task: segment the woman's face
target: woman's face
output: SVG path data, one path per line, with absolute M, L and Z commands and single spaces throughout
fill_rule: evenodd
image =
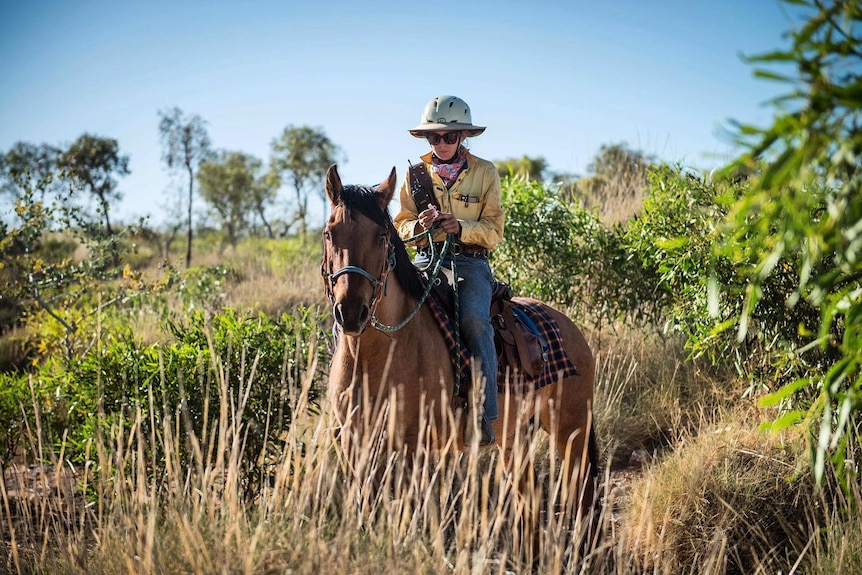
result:
M 444 161 L 448 161 L 454 157 L 457 151 L 461 141 L 461 137 L 460 132 L 441 132 L 426 134 L 426 138 L 431 146 L 434 153 L 438 158 Z M 452 142 L 447 144 L 447 139 Z

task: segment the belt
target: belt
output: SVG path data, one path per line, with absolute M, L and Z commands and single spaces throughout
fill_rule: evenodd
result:
M 456 256 L 462 256 L 481 259 L 487 259 L 489 256 L 489 251 L 487 248 L 477 245 L 456 243 L 454 246 L 454 252 Z M 440 253 L 446 244 L 443 242 L 434 242 L 434 249 L 436 253 Z M 421 247 L 417 250 L 424 255 L 429 255 L 431 250 L 427 247 Z

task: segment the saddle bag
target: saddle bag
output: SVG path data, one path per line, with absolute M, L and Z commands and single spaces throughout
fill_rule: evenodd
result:
M 507 368 L 511 373 L 519 373 L 529 379 L 538 378 L 543 371 L 547 360 L 547 346 L 533 323 L 525 313 L 514 306 L 511 300 L 512 290 L 508 284 L 497 282 L 496 290 L 492 297 L 491 317 L 498 357 L 498 368 L 501 373 L 506 373 Z

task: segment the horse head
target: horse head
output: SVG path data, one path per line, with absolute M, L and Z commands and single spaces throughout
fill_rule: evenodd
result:
M 327 294 L 333 307 L 333 317 L 345 335 L 360 335 L 367 327 L 377 304 L 385 292 L 388 276 L 394 265 L 392 227 L 387 208 L 396 190 L 396 172 L 394 167 L 386 180 L 373 187 L 343 185 L 336 168 L 333 164 L 327 171 L 325 189 L 331 204 L 331 213 L 323 232 L 324 257 L 321 269 Z

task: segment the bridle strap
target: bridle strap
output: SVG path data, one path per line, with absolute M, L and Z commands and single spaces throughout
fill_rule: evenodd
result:
M 383 283 L 380 279 L 376 278 L 364 269 L 357 266 L 347 266 L 342 268 L 336 272 L 327 276 L 330 284 L 334 284 L 338 277 L 350 273 L 356 273 L 363 276 L 368 279 L 375 289 Z
M 390 241 L 387 238 L 387 257 L 383 265 L 379 278 L 374 276 L 366 270 L 357 266 L 346 266 L 331 274 L 325 274 L 324 268 L 321 269 L 328 281 L 326 288 L 327 295 L 331 302 L 334 302 L 334 297 L 332 289 L 335 283 L 340 276 L 353 273 L 363 276 L 370 282 L 374 290 L 374 294 L 370 306 L 372 317 L 377 304 L 382 296 L 386 296 L 386 288 L 388 280 L 388 274 L 395 266 L 395 258 L 394 249 Z
M 412 320 L 424 304 L 429 295 L 442 266 L 442 262 L 447 254 L 454 255 L 454 237 L 451 233 L 447 235 L 443 248 L 438 253 L 434 252 L 433 244 L 430 239 L 435 227 L 431 228 L 404 241 L 410 242 L 428 237 L 432 246 L 432 257 L 430 262 L 422 271 L 433 268 L 422 296 L 408 315 L 400 323 L 393 325 L 385 325 L 378 320 L 375 315 L 376 307 L 382 295 L 376 291 L 383 285 L 382 296 L 386 296 L 386 283 L 388 279 L 388 274 L 396 265 L 394 250 L 391 242 L 387 242 L 388 257 L 379 278 L 376 278 L 363 268 L 356 266 L 346 266 L 331 274 L 325 274 L 326 259 L 325 255 L 321 271 L 328 281 L 325 286 L 328 298 L 334 303 L 332 287 L 337 279 L 342 275 L 353 273 L 359 274 L 369 280 L 376 292 L 371 303 L 371 325 L 376 329 L 383 332 L 394 332 L 399 330 Z M 460 321 L 457 281 L 453 285 L 454 290 L 456 315 L 455 323 L 456 357 L 455 380 L 455 394 L 460 395 L 461 348 Z M 456 273 L 454 257 L 452 263 L 452 272 Z
M 416 314 L 425 302 L 433 287 L 434 281 L 438 275 L 444 258 L 451 245 L 454 243 L 452 234 L 448 234 L 443 248 L 435 261 L 429 262 L 429 268 L 433 265 L 434 269 L 427 283 L 423 294 L 407 317 L 397 324 L 390 325 L 381 324 L 373 314 L 371 319 L 373 327 L 384 332 L 392 332 L 397 331 L 404 327 Z M 432 233 L 433 229 L 407 239 L 406 241 L 414 241 Z

